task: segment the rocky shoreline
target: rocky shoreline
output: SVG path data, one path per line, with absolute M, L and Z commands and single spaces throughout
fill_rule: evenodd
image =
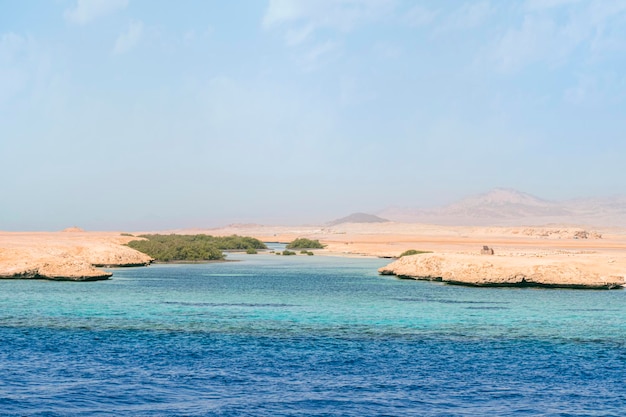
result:
M 352 256 L 361 255 L 394 258 L 410 248 L 433 253 L 401 257 L 380 270 L 381 274 L 405 278 L 441 281 L 451 284 L 479 286 L 528 286 L 570 288 L 623 288 L 626 271 L 626 230 L 608 229 L 593 231 L 572 227 L 520 227 L 516 228 L 478 227 L 448 227 L 436 225 L 404 224 L 390 222 L 373 224 L 342 224 L 331 228 L 307 226 L 293 227 L 247 225 L 235 225 L 220 229 L 167 231 L 167 233 L 192 234 L 202 233 L 218 236 L 251 236 L 266 242 L 273 241 L 288 242 L 301 237 L 320 240 L 327 248 L 318 251 L 319 255 Z M 0 279 L 41 279 L 87 281 L 108 279 L 112 274 L 99 268 L 142 266 L 150 264 L 154 259 L 125 245 L 137 237 L 117 232 L 86 232 L 78 229 L 62 232 L 0 232 Z M 481 248 L 486 244 L 496 250 L 481 256 Z
M 578 262 L 566 253 L 550 256 L 519 257 L 513 256 L 491 256 L 451 253 L 444 254 L 423 254 L 403 257 L 378 270 L 381 275 L 394 275 L 400 278 L 437 281 L 449 284 L 484 287 L 537 287 L 591 289 L 614 289 L 623 288 L 626 283 L 623 271 L 610 267 L 613 263 L 611 259 L 596 259 L 594 263 Z M 604 267 L 597 267 L 603 263 Z
M 321 253 L 349 256 L 356 254 L 398 259 L 378 271 L 382 274 L 405 278 L 440 281 L 451 284 L 486 287 L 500 286 L 607 289 L 625 287 L 624 278 L 626 274 L 626 230 L 618 228 L 589 229 L 574 225 L 526 226 L 448 226 L 429 224 L 384 222 L 362 224 L 344 223 L 330 227 L 277 227 L 254 225 L 233 225 L 220 230 L 211 230 L 212 234 L 245 234 L 267 241 L 272 240 L 285 242 L 301 237 L 320 240 L 326 247 Z M 399 258 L 400 254 L 411 249 L 433 253 Z M 481 256 L 481 249 L 486 245 L 494 250 Z
M 0 241 L 0 279 L 41 279 L 59 281 L 94 281 L 110 279 L 112 273 L 98 268 L 142 266 L 149 265 L 152 261 L 151 257 L 123 245 L 133 237 L 125 237 L 117 233 L 94 233 L 82 232 L 62 233 L 20 233 L 2 234 Z

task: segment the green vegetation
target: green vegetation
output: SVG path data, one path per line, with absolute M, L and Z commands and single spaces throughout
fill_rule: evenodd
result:
M 314 253 L 310 251 L 305 250 L 301 250 L 300 253 L 303 254 L 310 256 L 314 255 Z
M 134 235 L 129 233 L 122 233 L 119 235 L 123 236 L 134 237 Z
M 288 249 L 323 249 L 325 246 L 320 243 L 319 240 L 314 240 L 303 238 L 298 238 L 290 243 L 285 247 Z
M 432 253 L 431 251 L 422 251 L 411 249 L 400 254 L 399 258 L 406 256 L 415 255 L 419 254 Z
M 296 255 L 296 252 L 291 251 L 287 250 L 284 250 L 282 253 L 282 255 L 287 256 Z
M 138 236 L 147 240 L 135 240 L 128 243 L 127 246 L 144 253 L 159 261 L 165 262 L 222 260 L 226 257 L 221 250 L 247 250 L 266 249 L 265 244 L 257 239 L 249 237 L 244 237 L 235 235 L 224 237 L 216 237 L 202 234 L 196 235 L 165 235 L 154 234 Z
M 215 237 L 208 235 L 194 235 L 197 236 L 204 236 L 215 241 L 218 248 L 222 250 L 246 250 L 250 248 L 259 249 L 267 249 L 267 246 L 262 242 L 256 238 L 234 235 L 223 237 Z
M 254 248 L 249 248 L 246 250 L 246 254 L 256 254 L 259 252 Z

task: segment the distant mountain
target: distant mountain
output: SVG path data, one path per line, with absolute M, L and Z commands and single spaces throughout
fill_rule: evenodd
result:
M 498 225 L 502 226 L 523 225 L 543 225 L 552 223 L 626 227 L 626 196 L 602 199 L 582 199 L 559 202 L 546 200 L 513 189 L 497 188 L 486 193 L 467 197 L 455 203 L 442 207 L 431 209 L 421 209 L 392 207 L 384 210 L 378 214 L 395 221 L 431 223 L 450 225 Z
M 331 222 L 327 223 L 328 226 L 332 226 L 344 223 L 376 223 L 389 222 L 389 220 L 379 217 L 375 215 L 364 213 L 354 213 L 345 217 L 331 221 Z
M 615 196 L 615 197 L 596 199 L 582 199 L 572 200 L 564 202 L 575 217 L 586 220 L 587 224 L 616 225 L 617 226 L 626 227 L 626 196 Z
M 565 216 L 571 214 L 568 210 L 556 203 L 541 199 L 532 195 L 511 189 L 497 188 L 486 193 L 465 198 L 458 202 L 445 207 L 439 210 L 440 214 L 448 216 L 465 216 L 478 218 L 482 217 L 499 218 L 545 216 Z

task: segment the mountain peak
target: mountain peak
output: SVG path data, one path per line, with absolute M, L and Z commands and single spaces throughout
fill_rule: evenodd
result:
M 510 188 L 494 188 L 485 193 L 472 195 L 446 206 L 429 209 L 388 209 L 380 214 L 394 221 L 404 221 L 430 223 L 462 225 L 494 225 L 530 223 L 562 222 L 566 219 L 573 219 L 574 206 L 542 199 L 533 195 Z
M 551 202 L 539 198 L 530 194 L 526 193 L 510 188 L 495 188 L 485 193 L 468 197 L 451 206 L 456 206 L 461 205 L 465 206 L 484 205 L 497 206 L 512 205 L 520 205 L 540 207 L 551 206 Z

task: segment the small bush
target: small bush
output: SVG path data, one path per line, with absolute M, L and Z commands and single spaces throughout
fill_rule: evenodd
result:
M 399 258 L 406 256 L 415 255 L 419 254 L 432 253 L 431 251 L 422 251 L 411 249 L 400 254 Z
M 258 253 L 256 249 L 252 248 L 248 248 L 246 251 L 246 254 L 256 254 Z
M 291 242 L 285 247 L 288 249 L 322 249 L 326 246 L 320 243 L 319 240 L 314 240 L 303 238 L 298 238 Z
M 285 250 L 281 253 L 283 254 L 281 255 L 288 256 L 296 255 L 296 252 L 291 251 L 287 250 Z

